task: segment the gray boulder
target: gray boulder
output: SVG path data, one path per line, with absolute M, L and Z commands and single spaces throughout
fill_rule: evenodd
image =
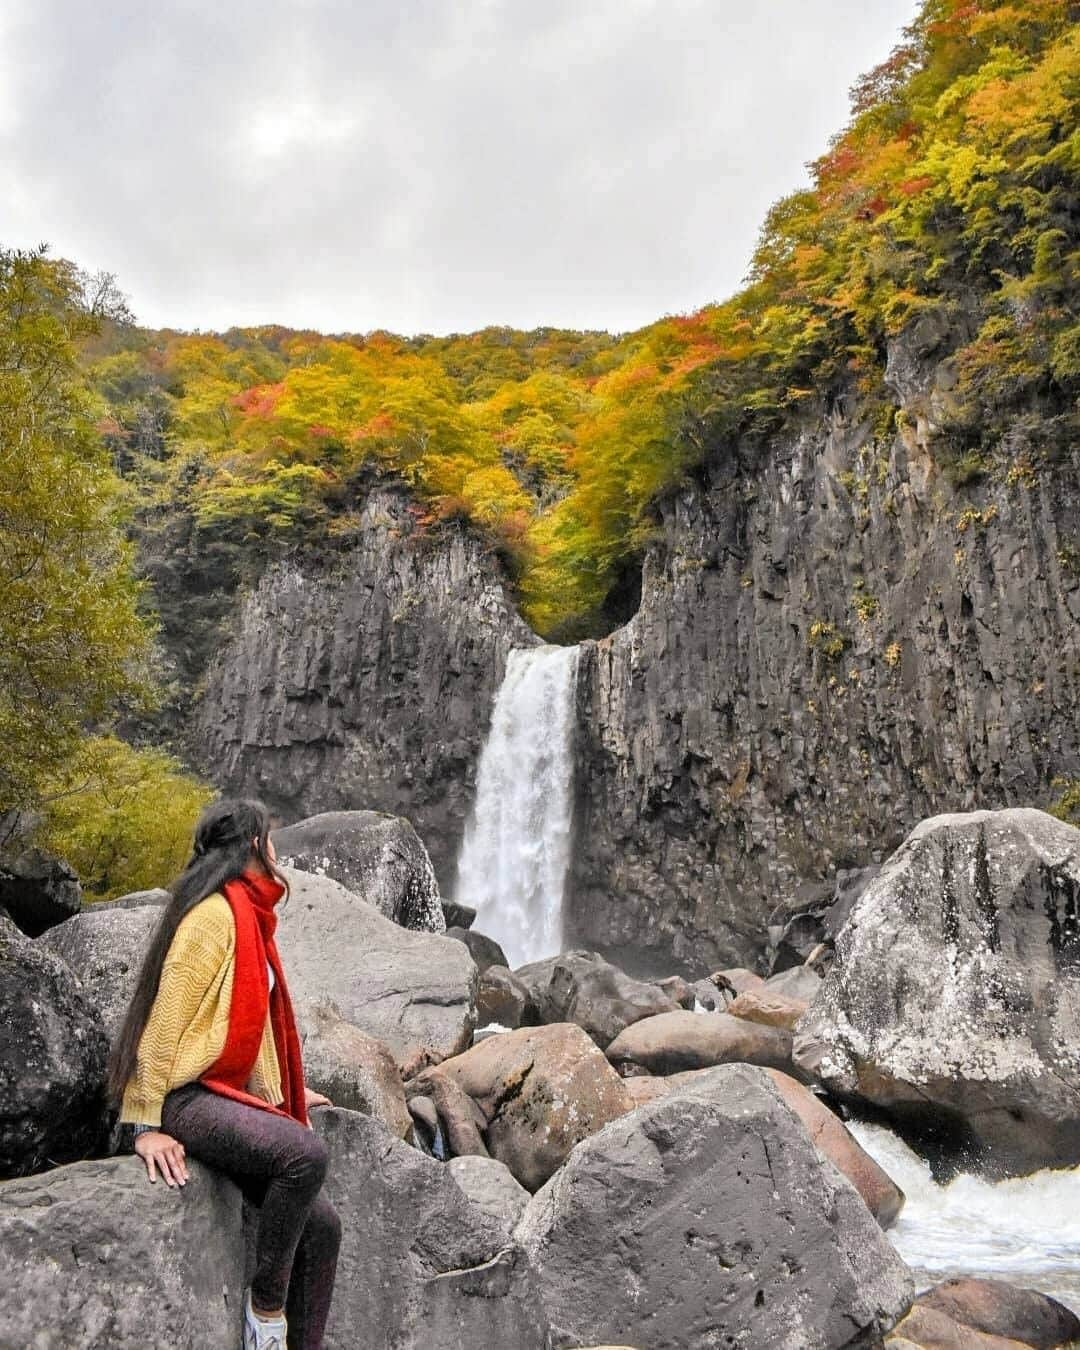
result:
M 655 985 L 631 978 L 595 952 L 575 951 L 524 965 L 513 972 L 529 992 L 530 1006 L 527 1018 L 540 1024 L 573 1023 L 581 1028 L 604 1050 L 626 1027 L 645 1018 L 676 1011 L 680 1005 Z
M 532 1192 L 542 1185 L 580 1141 L 633 1106 L 621 1080 L 589 1037 L 573 1023 L 513 1031 L 489 1037 L 465 1053 L 421 1073 L 410 1090 L 426 1090 L 427 1083 L 444 1078 L 456 1084 L 480 1109 L 486 1122 L 484 1141 L 490 1154 L 505 1163 L 521 1184 Z
M 641 1072 L 662 1075 L 738 1062 L 761 1065 L 791 1072 L 792 1033 L 787 1030 L 744 1020 L 725 1013 L 700 1013 L 678 1010 L 646 1019 L 629 1026 L 607 1048 L 607 1058 L 624 1077 Z
M 21 1176 L 83 1156 L 101 1142 L 104 1111 L 103 1082 L 108 1045 L 99 1017 L 86 999 L 73 972 L 59 957 L 21 933 L 9 919 L 0 916 L 0 1177 Z
M 467 930 L 471 928 L 477 916 L 476 909 L 468 905 L 443 898 L 441 902 L 445 923 L 447 930 L 455 927 Z
M 811 1002 L 820 990 L 822 978 L 813 967 L 803 965 L 787 969 L 768 978 L 761 987 L 748 992 L 763 994 L 767 992 L 790 998 Z
M 949 1317 L 965 1332 L 973 1331 L 986 1336 L 999 1337 L 1043 1350 L 1080 1343 L 1080 1317 L 1051 1296 L 1002 1281 L 976 1278 L 953 1278 L 937 1285 L 919 1296 L 913 1309 L 932 1309 Z
M 109 1039 L 116 1035 L 133 992 L 146 948 L 161 917 L 161 906 L 151 903 L 134 906 L 89 906 L 76 916 L 52 929 L 40 939 L 40 944 L 62 958 L 78 976 L 88 1003 L 95 1010 Z
M 469 1199 L 449 1168 L 392 1137 L 372 1119 L 338 1109 L 315 1112 L 315 1127 L 328 1145 L 331 1161 L 325 1189 L 345 1221 L 334 1296 L 326 1340 L 327 1350 L 353 1350 L 357 1345 L 392 1346 L 397 1350 L 428 1350 L 432 1347 L 512 1347 L 516 1350 L 547 1350 L 547 1326 L 536 1292 L 534 1277 L 521 1251 L 507 1242 L 505 1220 Z
M 273 832 L 273 842 L 283 865 L 334 879 L 402 927 L 441 934 L 446 926 L 437 880 L 428 852 L 410 822 L 402 817 L 375 811 L 338 811 L 319 814 Z
M 110 1350 L 142 1350 L 149 1346 L 197 1346 L 201 1350 L 234 1350 L 240 1341 L 244 1267 L 241 1194 L 232 1184 L 193 1160 L 189 1162 L 190 1179 L 182 1191 L 148 1182 L 142 1162 L 130 1156 L 76 1164 L 0 1186 L 0 1249 L 4 1254 L 4 1279 L 0 1283 L 0 1345 L 45 1350 L 72 1350 L 76 1347 L 106 1347 Z
M 911 1276 L 850 1184 L 817 1152 L 763 1070 L 735 1064 L 714 1071 L 697 1084 L 640 1107 L 579 1145 L 565 1165 L 530 1202 L 514 1234 L 534 1263 L 556 1348 L 617 1342 L 657 1350 L 689 1350 L 722 1345 L 757 1350 L 827 1350 L 874 1344 L 912 1302 Z
M 508 1241 L 530 1198 L 530 1194 L 516 1179 L 503 1163 L 494 1158 L 469 1155 L 451 1158 L 447 1165 L 452 1176 L 467 1197 L 501 1225 Z
M 481 974 L 490 967 L 508 967 L 506 955 L 497 941 L 478 931 L 461 927 L 447 928 L 446 935 L 464 944 L 468 948 Z
M 397 1138 L 405 1138 L 411 1123 L 399 1070 L 390 1050 L 378 1040 L 343 1019 L 335 1005 L 328 1001 L 309 1003 L 301 1035 L 304 1074 L 307 1085 L 329 1097 L 335 1105 L 375 1117 Z
M 343 1019 L 384 1043 L 400 1062 L 419 1048 L 439 1059 L 467 1049 L 475 1027 L 476 966 L 464 945 L 440 935 L 410 931 L 384 917 L 379 911 L 332 879 L 285 868 L 292 894 L 278 904 L 278 942 L 303 1036 L 317 1033 L 316 1006 L 330 999 Z
M 6 913 L 20 930 L 29 936 L 36 937 L 79 912 L 82 903 L 80 883 L 74 870 L 64 861 L 36 847 L 31 847 L 15 855 L 0 859 L 0 909 Z
M 858 899 L 837 941 L 837 960 L 797 1030 L 796 1063 L 849 1103 L 869 1102 L 887 1112 L 909 1141 L 931 1154 L 943 1171 L 961 1157 L 996 1173 L 1019 1173 L 1080 1162 L 1080 831 L 1037 810 L 1017 809 L 935 817 L 919 825 Z
M 5 1252 L 5 1279 L 0 1288 L 0 1344 L 46 1350 L 66 1350 L 70 1347 L 141 1348 L 148 1345 L 186 1345 L 233 1350 L 240 1336 L 244 1249 L 241 1195 L 232 1184 L 196 1162 L 189 1162 L 190 1178 L 182 1192 L 148 1182 L 141 1161 L 130 1157 L 77 1164 L 0 1186 L 0 1248 Z
M 145 890 L 132 892 L 110 901 L 95 901 L 92 907 L 95 912 L 122 909 L 136 908 L 149 905 L 164 906 L 170 900 L 170 892 L 163 888 L 152 888 Z
M 516 1030 L 522 1023 L 529 1007 L 529 992 L 511 971 L 501 966 L 493 965 L 483 970 L 480 975 L 477 1002 L 477 1021 L 480 1028 L 495 1024 Z

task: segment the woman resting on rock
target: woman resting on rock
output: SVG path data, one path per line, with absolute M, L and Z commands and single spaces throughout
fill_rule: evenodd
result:
M 110 1061 L 109 1090 L 121 1103 L 120 1120 L 135 1124 L 135 1147 L 152 1182 L 158 1172 L 169 1187 L 185 1186 L 188 1154 L 229 1176 L 260 1209 L 254 1275 L 244 1308 L 244 1350 L 286 1350 L 315 1350 L 321 1346 L 332 1294 L 341 1229 L 338 1217 L 322 1190 L 328 1151 L 309 1126 L 308 1109 L 329 1100 L 305 1088 L 293 1011 L 274 938 L 276 903 L 287 890 L 276 868 L 267 810 L 258 802 L 235 800 L 213 803 L 197 822 L 192 859 L 171 888 L 171 899 L 154 934 Z

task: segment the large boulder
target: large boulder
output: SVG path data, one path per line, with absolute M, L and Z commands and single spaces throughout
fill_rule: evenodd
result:
M 810 1007 L 807 1001 L 769 990 L 764 986 L 760 989 L 747 991 L 735 998 L 728 1007 L 729 1014 L 734 1017 L 761 1024 L 793 1030 L 800 1019 Z
M 156 887 L 129 893 L 109 901 L 95 901 L 92 909 L 96 912 L 120 908 L 136 908 L 148 905 L 164 906 L 171 898 L 170 892 L 164 888 Z
M 469 1198 L 450 1169 L 392 1137 L 371 1118 L 339 1110 L 316 1111 L 314 1124 L 331 1153 L 326 1190 L 345 1222 L 326 1344 L 328 1350 L 353 1350 L 357 1345 L 392 1346 L 397 1350 L 427 1350 L 431 1347 L 513 1347 L 517 1350 L 547 1350 L 546 1319 L 537 1299 L 534 1277 L 521 1251 L 507 1242 L 505 1218 Z
M 480 1028 L 494 1024 L 516 1030 L 525 1018 L 529 1005 L 528 990 L 511 971 L 501 966 L 490 966 L 480 973 L 477 1001 L 477 1018 Z
M 402 927 L 441 934 L 446 927 L 438 883 L 426 848 L 410 822 L 404 818 L 376 811 L 336 811 L 319 814 L 273 831 L 273 839 L 281 864 L 334 879 Z
M 421 1084 L 436 1075 L 449 1077 L 480 1107 L 487 1122 L 485 1141 L 489 1154 L 505 1163 L 521 1184 L 533 1192 L 563 1163 L 577 1143 L 632 1107 L 624 1086 L 590 1038 L 576 1025 L 564 1024 L 513 1031 L 490 1037 L 463 1054 L 419 1075 Z
M 502 948 L 496 940 L 476 930 L 459 927 L 449 927 L 446 932 L 447 936 L 463 943 L 469 951 L 481 974 L 490 967 L 508 967 L 508 962 Z
M 837 940 L 837 960 L 797 1030 L 796 1062 L 840 1098 L 881 1108 L 914 1145 L 933 1153 L 942 1169 L 961 1157 L 1001 1174 L 1080 1163 L 1080 831 L 1037 810 L 1015 809 L 936 817 L 919 825 L 859 898 Z
M 470 1044 L 475 1024 L 477 969 L 464 945 L 436 934 L 411 931 L 384 917 L 378 910 L 330 878 L 284 868 L 292 893 L 278 904 L 278 942 L 303 1035 L 317 1034 L 317 1006 L 329 999 L 341 1018 L 384 1043 L 400 1061 L 420 1048 L 438 1059 L 457 1054 Z
M 908 1307 L 913 1292 L 910 1275 L 852 1187 L 816 1150 L 764 1071 L 732 1064 L 607 1126 L 577 1147 L 565 1165 L 530 1202 L 514 1234 L 534 1263 L 556 1348 L 617 1342 L 660 1350 L 683 1350 L 725 1345 L 767 1350 L 828 1350 L 874 1343 Z
M 843 1122 L 804 1086 L 780 1070 L 765 1069 L 787 1105 L 799 1118 L 815 1146 L 855 1187 L 882 1228 L 888 1228 L 894 1223 L 905 1203 L 905 1194 L 849 1132 Z M 636 1076 L 625 1079 L 625 1085 L 634 1107 L 655 1101 L 684 1089 L 709 1083 L 713 1069 L 701 1069 L 674 1074 L 666 1077 Z
M 607 1048 L 607 1059 L 625 1076 L 641 1072 L 662 1075 L 738 1062 L 790 1070 L 792 1039 L 790 1031 L 739 1019 L 726 1013 L 699 1013 L 680 1010 L 655 1016 L 629 1026 Z
M 21 933 L 9 919 L 0 916 L 0 1177 L 21 1176 L 83 1156 L 101 1141 L 104 1113 L 103 1082 L 108 1043 L 97 1014 L 85 997 L 73 972 L 58 956 Z
M 916 1299 L 916 1306 L 935 1310 L 948 1316 L 960 1326 L 987 1335 L 1007 1338 L 1041 1350 L 1080 1342 L 1080 1317 L 1054 1298 L 1033 1290 L 1016 1286 L 1003 1281 L 975 1278 L 953 1278 L 934 1287 Z
M 6 1347 L 32 1347 L 36 1350 L 71 1350 L 75 1347 L 107 1347 L 111 1350 L 142 1350 L 149 1346 L 197 1346 L 202 1350 L 234 1350 L 240 1340 L 244 1269 L 241 1193 L 230 1182 L 190 1159 L 188 1183 L 181 1191 L 148 1182 L 142 1161 L 129 1157 L 78 1163 L 0 1186 L 0 1248 L 4 1255 L 4 1278 L 0 1283 L 0 1344 Z
M 769 1069 L 767 1072 L 789 1108 L 797 1115 L 818 1150 L 838 1168 L 857 1190 L 882 1228 L 887 1229 L 895 1222 L 905 1203 L 905 1194 L 878 1163 L 865 1151 L 839 1118 L 804 1085 L 780 1071 Z
M 886 1350 L 1030 1350 L 1027 1342 L 980 1332 L 957 1321 L 939 1310 L 916 1302 L 884 1342 Z
M 628 976 L 595 952 L 574 951 L 518 967 L 514 973 L 530 992 L 530 1017 L 542 1024 L 571 1022 L 581 1027 L 604 1050 L 624 1028 L 644 1018 L 678 1010 L 679 1004 L 652 983 L 641 982 Z
M 64 861 L 36 847 L 30 847 L 15 855 L 0 858 L 0 909 L 6 913 L 20 930 L 29 936 L 36 937 L 79 912 L 82 902 L 80 883 L 74 870 Z
M 138 905 L 109 907 L 89 906 L 76 916 L 50 930 L 39 942 L 62 958 L 78 976 L 88 1003 L 95 1010 L 110 1041 L 116 1035 L 133 993 L 145 951 L 162 914 L 161 907 L 151 902 Z
M 315 1001 L 308 1005 L 301 1037 L 305 1081 L 309 1087 L 328 1096 L 335 1105 L 378 1118 L 395 1137 L 404 1138 L 412 1124 L 398 1067 L 389 1049 L 378 1040 L 342 1018 L 335 1005 L 328 1001 Z
M 447 1165 L 452 1176 L 466 1196 L 501 1225 L 508 1241 L 530 1198 L 529 1192 L 515 1179 L 506 1165 L 490 1157 L 468 1155 L 451 1158 Z

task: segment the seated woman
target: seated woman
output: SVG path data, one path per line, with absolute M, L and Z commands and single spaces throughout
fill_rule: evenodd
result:
M 197 1158 L 230 1177 L 260 1210 L 254 1274 L 244 1307 L 243 1350 L 320 1350 L 330 1305 L 341 1233 L 339 1218 L 321 1189 L 327 1166 L 327 1149 L 309 1126 L 308 1109 L 329 1101 L 305 1087 L 293 1011 L 274 938 L 277 902 L 288 890 L 276 868 L 267 810 L 258 802 L 235 800 L 213 803 L 197 822 L 192 859 L 170 889 L 171 897 L 154 934 L 110 1060 L 109 1091 L 121 1103 L 120 1120 L 135 1125 L 135 1147 L 152 1182 L 157 1172 L 169 1187 L 182 1187 L 187 1179 L 186 1156 Z

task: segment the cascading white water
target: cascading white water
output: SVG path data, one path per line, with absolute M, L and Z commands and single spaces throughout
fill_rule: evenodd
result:
M 563 887 L 569 855 L 572 806 L 574 692 L 578 648 L 547 646 L 512 650 L 496 701 L 490 731 L 479 762 L 476 801 L 459 853 L 456 899 L 477 909 L 476 928 L 499 942 L 512 966 L 558 953 L 561 944 Z
M 887 1128 L 854 1121 L 848 1126 L 861 1145 L 905 1192 L 906 1204 L 889 1235 L 902 1258 L 912 1267 L 921 1286 L 959 1275 L 1001 1279 L 1050 1294 L 1080 1313 L 1080 1169 L 1047 1170 L 1025 1177 L 992 1182 L 963 1173 L 945 1185 L 936 1184 L 928 1165 Z

